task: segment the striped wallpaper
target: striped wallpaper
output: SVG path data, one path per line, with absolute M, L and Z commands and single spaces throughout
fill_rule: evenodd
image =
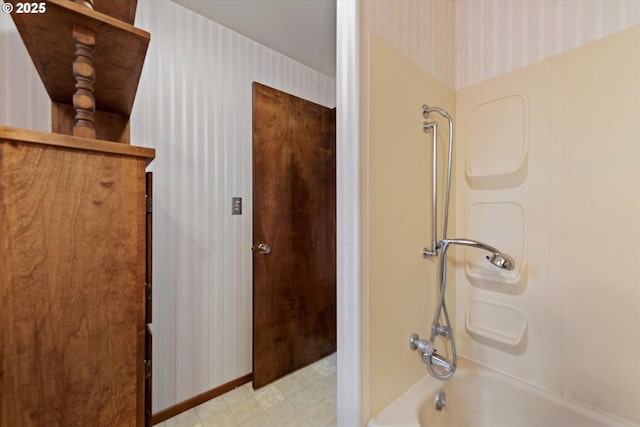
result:
M 44 87 L 17 31 L 10 15 L 5 13 L 0 13 L 0 124 L 31 129 L 41 131 L 51 131 L 51 103 Z
M 640 0 L 553 0 L 456 0 L 455 53 L 456 74 L 455 87 L 462 88 L 585 44 L 621 30 L 640 24 Z
M 455 47 L 455 14 L 456 2 L 448 0 L 407 1 L 385 0 L 368 0 L 359 2 L 362 31 L 373 33 L 410 58 L 432 75 L 452 87 L 455 85 L 455 69 L 453 52 Z M 368 39 L 363 38 L 360 43 L 365 43 L 363 49 L 367 50 Z
M 368 0 L 360 4 L 362 26 L 385 41 L 410 58 L 433 76 L 457 89 L 465 87 L 579 46 L 640 23 L 640 1 L 636 0 L 426 0 L 422 1 Z
M 252 121 L 251 81 L 257 81 L 329 107 L 335 106 L 335 80 L 321 74 L 169 1 L 146 0 L 139 2 L 136 25 L 150 32 L 152 37 L 132 118 L 132 142 L 157 148 L 157 157 L 151 166 L 154 173 L 154 381 L 153 408 L 157 411 L 252 372 L 251 334 L 252 330 L 252 165 L 251 161 Z M 243 216 L 231 216 L 231 200 L 233 196 L 243 197 Z

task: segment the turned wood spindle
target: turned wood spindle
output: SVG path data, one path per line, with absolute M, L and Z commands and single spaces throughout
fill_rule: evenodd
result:
M 84 28 L 73 26 L 73 37 L 75 45 L 75 60 L 73 63 L 73 74 L 76 80 L 76 91 L 73 96 L 73 104 L 76 114 L 75 119 L 76 121 L 73 130 L 73 135 L 91 138 L 95 138 L 94 120 L 95 106 L 95 99 L 93 94 L 93 90 L 95 79 L 95 68 L 93 62 L 93 57 L 95 42 L 95 35 L 93 31 Z

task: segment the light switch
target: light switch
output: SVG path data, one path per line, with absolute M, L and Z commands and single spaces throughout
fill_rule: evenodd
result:
M 240 197 L 233 197 L 232 200 L 232 215 L 242 215 L 242 198 Z

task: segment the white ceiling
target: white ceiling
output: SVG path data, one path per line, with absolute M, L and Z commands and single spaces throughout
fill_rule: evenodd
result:
M 335 76 L 336 60 L 336 0 L 172 0 L 175 2 L 259 43 L 283 54 L 330 77 Z

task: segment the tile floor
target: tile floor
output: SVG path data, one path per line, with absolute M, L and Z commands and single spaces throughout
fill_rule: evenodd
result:
M 157 425 L 159 427 L 297 427 L 325 427 L 336 426 L 336 401 L 337 359 L 335 353 L 327 357 L 295 372 L 260 389 L 254 391 L 250 383 L 244 385 Z

